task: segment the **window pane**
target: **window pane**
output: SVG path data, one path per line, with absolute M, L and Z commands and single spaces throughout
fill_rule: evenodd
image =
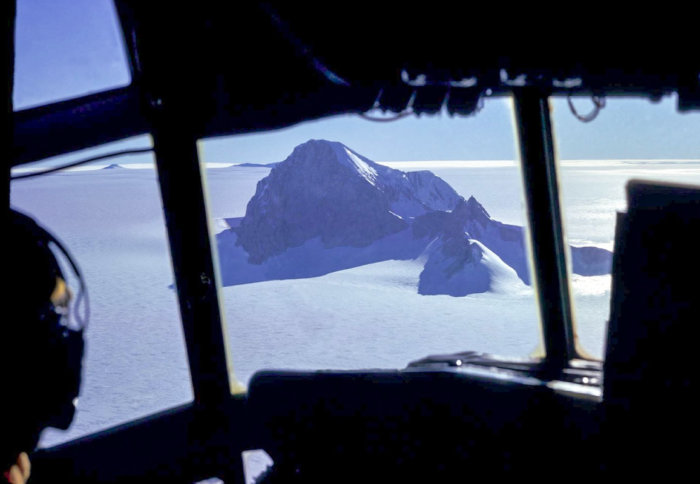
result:
M 91 305 L 91 317 L 86 333 L 86 351 L 83 367 L 83 380 L 78 408 L 74 422 L 66 433 L 48 429 L 42 436 L 42 446 L 49 446 L 191 401 L 192 392 L 175 291 L 171 287 L 173 277 L 157 180 L 151 154 L 109 160 L 79 169 L 12 182 L 12 206 L 31 215 L 63 241 L 81 267 L 88 287 Z M 47 161 L 43 164 L 53 164 L 127 148 L 150 147 L 150 137 L 143 137 Z
M 700 129 L 700 117 L 695 113 L 681 115 L 675 111 L 676 99 L 671 97 L 656 105 L 642 99 L 609 99 L 593 123 L 581 123 L 572 115 L 565 99 L 553 99 L 553 120 L 556 129 L 560 166 L 561 196 L 568 240 L 572 246 L 589 245 L 613 251 L 616 212 L 626 211 L 626 183 L 631 179 L 642 179 L 677 182 L 700 185 L 700 143 L 695 135 Z M 572 281 L 576 322 L 580 341 L 587 352 L 598 359 L 604 357 L 604 347 L 610 308 L 611 277 L 608 269 L 607 274 L 588 277 L 573 274 Z M 583 111 L 591 104 L 587 99 L 575 99 L 575 107 Z M 605 257 L 599 257 L 596 262 L 609 264 Z
M 267 368 L 317 369 L 400 368 L 423 356 L 472 350 L 517 357 L 532 355 L 539 346 L 539 324 L 522 227 L 525 222 L 520 171 L 515 163 L 511 100 L 492 99 L 475 118 L 407 118 L 391 123 L 373 123 L 357 117 L 343 116 L 270 133 L 203 141 L 200 148 L 205 161 L 232 165 L 207 169 L 212 216 L 214 220 L 231 348 L 237 376 L 245 383 L 256 370 Z
M 109 0 L 19 0 L 17 6 L 16 29 L 16 48 L 14 94 L 13 101 L 15 110 L 46 104 L 112 88 L 128 85 L 131 79 L 120 27 L 113 3 Z

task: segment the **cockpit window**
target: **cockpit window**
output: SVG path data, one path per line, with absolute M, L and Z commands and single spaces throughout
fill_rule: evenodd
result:
M 114 4 L 109 0 L 19 0 L 17 4 L 15 73 L 14 84 L 14 109 L 19 110 L 127 85 L 131 80 L 125 49 Z
M 616 213 L 627 210 L 625 188 L 628 181 L 634 179 L 666 181 L 700 186 L 700 146 L 696 134 L 700 129 L 700 117 L 697 113 L 679 114 L 676 110 L 676 97 L 668 97 L 656 104 L 644 99 L 626 98 L 606 99 L 596 118 L 589 122 L 581 122 L 574 116 L 566 98 L 556 98 L 552 101 L 553 119 L 560 162 L 560 192 L 566 232 L 569 244 L 574 247 L 587 246 L 597 248 L 584 254 L 592 268 L 609 267 L 611 261 L 604 251 L 614 251 Z M 575 319 L 580 343 L 588 354 L 597 358 L 603 358 L 607 323 L 610 313 L 611 275 L 604 274 L 584 276 L 575 272 L 577 262 L 574 257 L 571 281 Z M 574 111 L 580 115 L 587 115 L 595 107 L 589 98 L 572 99 Z
M 408 363 L 430 355 L 472 351 L 525 358 L 537 353 L 540 346 L 539 317 L 531 281 L 520 170 L 516 160 L 511 99 L 488 99 L 482 111 L 470 118 L 408 117 L 391 122 L 374 123 L 356 116 L 341 116 L 269 133 L 204 140 L 199 148 L 207 167 L 210 209 L 218 253 L 228 331 L 236 374 L 243 383 L 261 368 L 313 369 L 404 368 Z
M 170 258 L 159 188 L 152 154 L 140 154 L 101 161 L 48 175 L 12 181 L 11 204 L 52 231 L 70 251 L 80 267 L 90 296 L 90 321 L 85 333 L 86 346 L 81 391 L 74 422 L 66 433 L 48 428 L 42 435 L 41 446 L 50 446 L 192 401 L 192 389 Z M 13 170 L 13 175 L 21 175 L 105 153 L 151 147 L 151 137 L 144 136 L 59 157 Z M 78 288 L 77 281 L 68 279 L 68 284 L 74 291 Z

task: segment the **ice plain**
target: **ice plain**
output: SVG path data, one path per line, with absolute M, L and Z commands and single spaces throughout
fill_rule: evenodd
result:
M 170 287 L 172 274 L 155 171 L 125 168 L 63 173 L 12 184 L 12 204 L 32 214 L 64 240 L 84 269 L 91 293 L 94 314 L 89 327 L 83 391 L 76 420 L 68 433 L 46 432 L 42 445 L 52 445 L 190 401 L 191 388 L 175 293 Z M 445 295 L 421 296 L 415 291 L 416 274 L 422 269 L 413 261 L 386 261 L 307 279 L 262 282 L 222 288 L 230 351 L 236 376 L 244 383 L 260 368 L 399 368 L 427 354 L 471 350 L 526 357 L 539 346 L 538 317 L 533 295 L 527 287 L 515 294 L 483 293 L 459 298 Z M 648 164 L 610 164 L 599 166 L 565 166 L 561 173 L 568 239 L 572 244 L 591 244 L 611 248 L 615 210 L 624 209 L 624 184 L 632 175 L 679 180 L 672 166 Z M 506 223 L 523 225 L 520 174 L 514 166 L 465 165 L 442 168 L 416 163 L 416 169 L 431 169 L 463 196 L 475 195 L 494 218 Z M 270 172 L 265 167 L 231 167 L 206 170 L 212 220 L 243 216 L 258 181 Z M 608 309 L 610 276 L 572 277 L 580 337 L 591 353 L 601 357 Z M 700 182 L 700 169 L 695 166 L 682 169 L 684 182 Z

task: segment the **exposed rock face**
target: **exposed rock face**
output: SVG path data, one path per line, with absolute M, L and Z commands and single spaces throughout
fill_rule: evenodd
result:
M 577 247 L 571 246 L 572 271 L 576 274 L 587 276 L 601 275 L 610 273 L 612 266 L 612 253 L 605 249 L 591 246 Z
M 530 282 L 522 228 L 508 225 L 492 220 L 488 213 L 473 196 L 467 200 L 461 199 L 452 212 L 431 212 L 417 218 L 413 225 L 413 232 L 415 237 L 426 237 L 438 240 L 430 254 L 419 280 L 419 294 L 446 294 L 457 296 L 493 290 L 498 280 L 500 286 L 507 285 L 511 287 Z M 515 268 L 522 267 L 522 276 Z
M 462 199 L 451 213 L 433 212 L 416 219 L 413 225 L 414 234 L 429 234 L 433 236 L 454 237 L 460 234 L 480 242 L 497 256 L 507 265 L 514 269 L 520 279 L 526 284 L 530 285 L 530 270 L 526 245 L 524 228 L 520 226 L 505 224 L 491 218 L 487 211 L 473 196 L 466 200 Z M 569 247 L 573 273 L 588 276 L 606 274 L 610 273 L 612 262 L 612 252 L 596 247 Z
M 530 276 L 524 229 L 520 226 L 506 224 L 492 219 L 485 209 L 474 197 L 470 197 L 467 203 L 466 215 L 463 228 L 473 238 L 480 241 L 502 259 L 504 263 L 513 268 L 523 282 L 530 285 Z
M 478 241 L 468 238 L 465 234 L 462 238 L 450 237 L 440 241 L 430 255 L 419 278 L 418 293 L 426 295 L 444 294 L 458 297 L 470 294 L 492 291 L 506 291 L 519 290 L 525 287 L 524 283 L 520 280 L 514 270 L 502 261 L 499 257 Z
M 364 247 L 380 239 L 403 230 L 409 226 L 407 219 L 430 210 L 451 210 L 461 197 L 444 181 L 427 171 L 408 174 L 379 165 L 357 154 L 340 143 L 320 140 L 312 140 L 297 147 L 286 160 L 273 168 L 269 175 L 258 183 L 256 193 L 248 204 L 246 214 L 237 230 L 238 242 L 249 254 L 250 262 L 258 264 L 273 256 L 318 237 L 326 248 L 343 246 Z

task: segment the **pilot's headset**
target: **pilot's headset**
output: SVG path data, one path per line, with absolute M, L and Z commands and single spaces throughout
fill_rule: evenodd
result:
M 48 426 L 66 430 L 73 419 L 80 387 L 84 344 L 83 334 L 89 314 L 86 287 L 80 270 L 62 243 L 28 216 L 10 209 L 8 230 L 3 237 L 7 243 L 2 274 L 6 285 L 4 306 L 10 311 L 8 317 L 2 321 L 0 348 L 0 368 L 3 408 L 2 422 L 3 446 L 19 451 L 31 451 L 36 445 L 41 431 Z M 55 254 L 61 254 L 80 285 L 74 299 Z

